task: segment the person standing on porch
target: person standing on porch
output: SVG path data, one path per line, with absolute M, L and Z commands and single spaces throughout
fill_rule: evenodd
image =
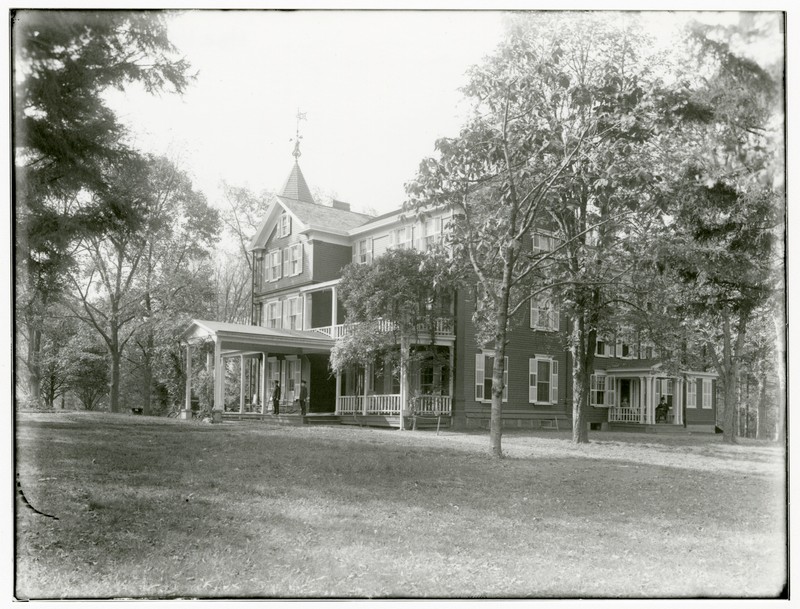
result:
M 279 406 L 281 394 L 281 390 L 280 385 L 278 381 L 274 381 L 271 399 L 272 399 L 273 411 L 274 416 L 279 414 Z
M 301 412 L 301 416 L 306 416 L 306 407 L 308 396 L 308 391 L 307 384 L 305 380 L 301 380 L 301 383 L 299 395 L 299 403 Z

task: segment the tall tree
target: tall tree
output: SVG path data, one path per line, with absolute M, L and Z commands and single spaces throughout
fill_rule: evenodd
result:
M 439 140 L 436 145 L 440 157 L 423 160 L 416 180 L 407 187 L 411 206 L 419 210 L 431 205 L 444 205 L 456 210 L 451 241 L 457 256 L 478 281 L 479 326 L 494 349 L 490 442 L 493 453 L 501 457 L 503 369 L 510 321 L 535 295 L 559 295 L 572 321 L 570 347 L 573 357 L 573 439 L 579 443 L 588 439 L 583 415 L 589 400 L 589 377 L 597 330 L 607 305 L 601 292 L 602 283 L 617 280 L 623 270 L 607 258 L 623 251 L 619 240 L 627 236 L 620 223 L 644 200 L 640 192 L 650 175 L 642 168 L 647 156 L 637 157 L 663 105 L 663 92 L 657 79 L 649 71 L 650 64 L 639 55 L 646 41 L 630 21 L 620 17 L 536 15 L 512 21 L 507 37 L 492 57 L 472 71 L 465 92 L 475 105 L 475 115 L 458 137 Z M 555 232 L 557 238 L 548 252 L 531 246 L 531 233 L 537 229 Z
M 670 204 L 675 220 L 670 239 L 665 242 L 665 259 L 678 278 L 679 307 L 694 313 L 695 333 L 703 338 L 719 374 L 724 393 L 723 437 L 726 442 L 736 441 L 736 417 L 740 396 L 738 386 L 741 366 L 746 355 L 747 335 L 756 312 L 770 302 L 779 328 L 783 325 L 783 266 L 784 202 L 782 173 L 781 86 L 771 75 L 776 71 L 735 50 L 737 40 L 752 32 L 753 17 L 744 15 L 738 29 L 730 30 L 694 24 L 689 30 L 689 60 L 696 66 L 690 101 L 705 112 L 708 119 L 693 124 L 681 140 L 670 190 Z M 772 14 L 770 35 L 780 40 L 779 18 Z M 783 382 L 782 355 L 778 355 L 779 382 Z
M 206 317 L 211 309 L 214 297 L 211 262 L 212 248 L 218 240 L 219 212 L 208 206 L 205 197 L 194 189 L 188 176 L 167 159 L 155 158 L 150 161 L 152 200 L 145 223 L 145 239 L 139 284 L 142 290 L 142 321 L 134 338 L 136 353 L 130 356 L 141 378 L 142 413 L 149 416 L 154 387 L 160 376 L 157 372 L 157 363 L 170 358 L 159 352 L 177 350 L 178 340 L 177 334 L 182 331 L 193 317 Z
M 101 93 L 110 87 L 123 88 L 136 82 L 152 92 L 167 90 L 182 91 L 187 84 L 188 63 L 178 57 L 168 39 L 164 14 L 151 12 L 15 10 L 12 17 L 14 84 L 13 120 L 17 305 L 26 355 L 20 359 L 26 369 L 28 390 L 35 402 L 39 398 L 42 315 L 64 284 L 65 270 L 70 266 L 75 242 L 81 235 L 97 235 L 118 222 L 136 223 L 134 211 L 114 203 L 110 197 L 103 196 L 110 167 L 123 162 L 135 154 L 124 142 L 124 130 L 104 101 Z
M 175 305 L 179 302 L 193 306 L 202 301 L 197 295 L 209 292 L 209 284 L 202 274 L 208 270 L 202 266 L 216 233 L 217 212 L 208 207 L 203 196 L 194 191 L 187 177 L 166 160 L 152 157 L 140 162 L 128 163 L 126 171 L 113 177 L 106 192 L 135 210 L 143 219 L 139 228 L 135 230 L 123 222 L 103 236 L 88 236 L 82 241 L 78 270 L 70 275 L 74 293 L 73 310 L 77 316 L 97 332 L 106 344 L 110 361 L 110 383 L 109 396 L 111 412 L 118 412 L 119 406 L 121 365 L 123 354 L 130 340 L 135 337 L 139 339 L 148 391 L 152 381 L 152 351 L 155 347 L 155 327 L 172 315 L 181 316 Z

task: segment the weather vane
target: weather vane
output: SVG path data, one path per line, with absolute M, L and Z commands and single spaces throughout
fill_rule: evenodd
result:
M 294 147 L 293 155 L 297 161 L 301 155 L 300 148 L 300 141 L 302 138 L 299 131 L 300 123 L 301 120 L 306 120 L 306 113 L 301 113 L 298 106 L 296 118 L 297 119 L 296 128 L 295 149 Z

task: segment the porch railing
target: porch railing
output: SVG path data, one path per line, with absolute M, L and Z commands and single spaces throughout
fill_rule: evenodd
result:
M 433 415 L 451 415 L 452 400 L 451 396 L 433 396 L 425 395 L 415 397 L 415 414 L 422 415 L 428 414 Z
M 400 415 L 400 394 L 383 394 L 381 395 L 367 395 L 367 414 L 374 415 Z
M 334 339 L 338 339 L 343 337 L 352 332 L 354 328 L 358 325 L 356 322 L 349 324 L 339 324 L 331 326 L 312 328 L 312 330 L 325 334 Z M 434 336 L 452 336 L 454 333 L 454 324 L 452 318 L 438 318 L 434 320 Z M 377 331 L 382 332 L 388 332 L 393 331 L 396 327 L 395 323 L 385 320 L 377 320 Z M 429 328 L 419 327 L 419 334 L 424 334 L 428 332 Z
M 338 396 L 337 401 L 337 413 L 342 414 L 364 414 L 364 401 L 366 398 L 366 415 L 399 415 L 401 410 L 401 396 L 397 394 L 374 394 L 366 396 Z M 415 401 L 415 414 L 421 414 L 450 415 L 452 406 L 452 398 L 448 396 L 416 396 Z
M 339 396 L 337 399 L 337 412 L 341 414 L 361 414 L 363 411 L 363 396 Z
M 625 422 L 638 423 L 642 422 L 642 408 L 638 406 L 629 407 L 613 406 L 609 412 L 609 422 Z

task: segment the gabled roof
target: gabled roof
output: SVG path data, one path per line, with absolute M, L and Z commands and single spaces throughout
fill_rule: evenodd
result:
M 297 161 L 296 161 L 285 183 L 278 196 L 288 199 L 298 201 L 314 204 L 315 202 Z
M 351 229 L 362 225 L 370 221 L 372 217 L 365 214 L 348 211 L 313 203 L 290 199 L 279 194 L 276 199 L 307 228 L 321 230 L 326 232 L 343 233 Z

